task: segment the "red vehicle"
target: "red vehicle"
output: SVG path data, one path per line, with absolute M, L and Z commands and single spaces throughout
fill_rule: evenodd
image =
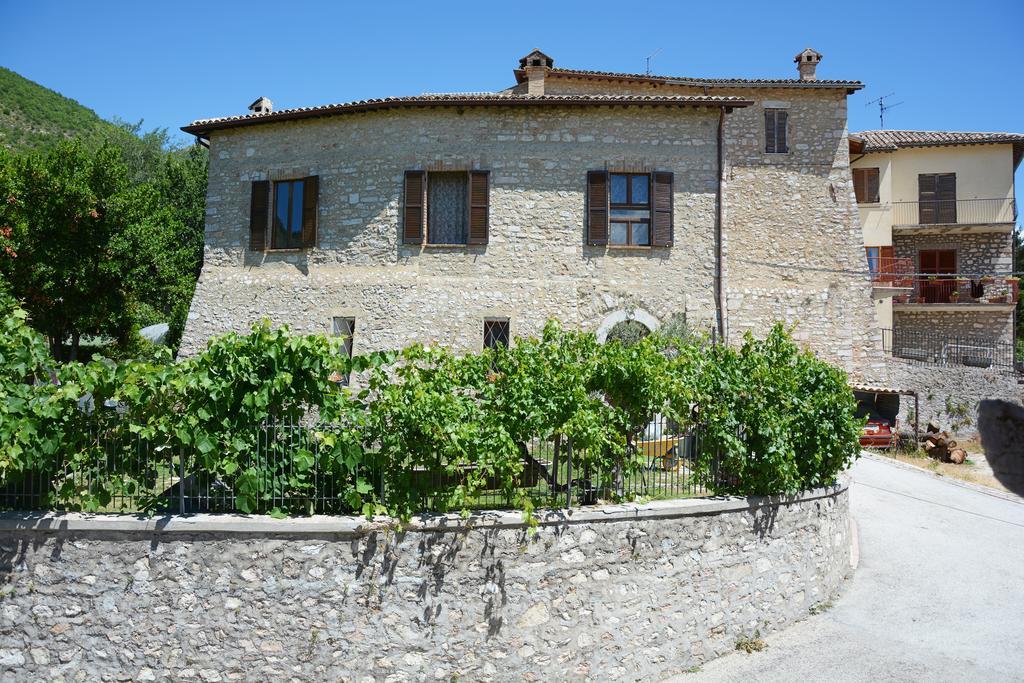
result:
M 857 416 L 868 420 L 860 437 L 860 446 L 887 449 L 895 446 L 898 423 L 897 417 L 900 407 L 900 391 L 876 387 L 854 386 L 853 391 L 858 403 Z

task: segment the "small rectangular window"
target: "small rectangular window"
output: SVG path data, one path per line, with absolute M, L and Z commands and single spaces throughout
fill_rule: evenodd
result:
M 483 345 L 485 349 L 495 349 L 499 347 L 508 347 L 510 340 L 510 322 L 508 318 L 489 318 L 484 320 L 483 331 Z
M 855 168 L 853 171 L 856 199 L 858 203 L 879 203 L 879 168 Z
M 441 245 L 463 245 L 468 243 L 468 172 L 429 172 L 427 176 L 427 208 L 428 212 L 427 243 Z
M 784 109 L 765 109 L 765 153 L 788 153 L 788 133 L 787 129 L 788 111 Z
M 610 199 L 610 221 L 609 244 L 617 246 L 650 246 L 650 223 L 651 217 L 650 194 L 650 174 L 624 174 L 612 173 L 610 179 L 611 190 Z
M 303 214 L 304 180 L 291 180 L 274 182 L 274 202 L 272 239 L 271 248 L 276 249 L 298 249 L 303 247 L 302 231 L 303 223 Z
M 342 353 L 351 359 L 353 355 L 353 348 L 355 328 L 355 317 L 334 317 L 332 321 L 333 334 L 342 338 Z M 340 383 L 344 385 L 349 385 L 350 374 L 346 373 L 344 377 L 340 379 Z

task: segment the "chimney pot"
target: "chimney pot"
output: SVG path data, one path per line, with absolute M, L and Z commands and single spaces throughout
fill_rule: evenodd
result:
M 794 62 L 797 64 L 799 76 L 801 81 L 816 81 L 816 68 L 823 56 L 819 53 L 811 48 L 807 48 L 794 57 Z
M 527 93 L 530 95 L 545 95 L 545 79 L 547 74 L 553 67 L 553 59 L 538 49 L 535 49 L 527 55 L 520 59 L 520 67 L 525 71 L 527 82 Z
M 249 111 L 253 114 L 270 114 L 273 110 L 273 104 L 271 100 L 265 96 L 261 96 L 248 106 Z

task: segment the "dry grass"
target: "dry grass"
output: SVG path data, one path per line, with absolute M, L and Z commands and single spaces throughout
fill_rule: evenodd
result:
M 942 463 L 930 458 L 921 451 L 915 453 L 880 451 L 873 451 L 877 454 L 945 476 L 967 482 L 981 485 L 1001 491 L 1008 490 L 987 472 L 979 471 L 971 461 L 971 457 L 981 453 L 980 445 L 971 441 L 970 446 L 963 444 L 957 445 L 968 451 L 968 460 L 965 464 Z

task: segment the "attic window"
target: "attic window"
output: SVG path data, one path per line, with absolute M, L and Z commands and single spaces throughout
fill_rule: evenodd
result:
M 540 66 L 541 64 L 540 60 L 535 58 L 535 59 L 532 60 L 532 66 Z

